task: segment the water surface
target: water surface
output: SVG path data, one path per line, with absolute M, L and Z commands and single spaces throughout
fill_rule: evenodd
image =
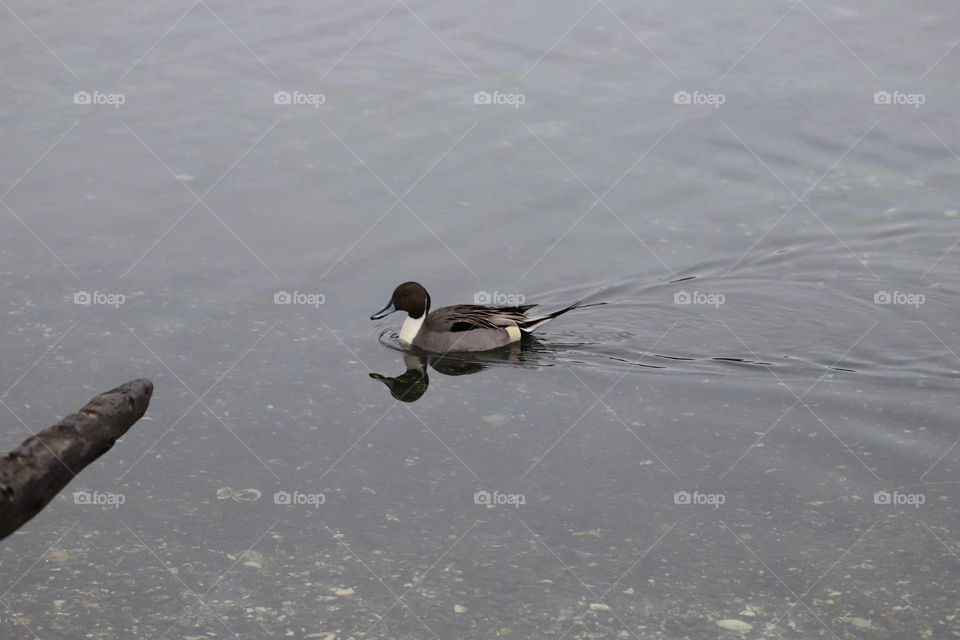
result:
M 944 2 L 857 7 L 817 1 L 764 3 L 492 2 L 189 3 L 68 5 L 12 0 L 3 9 L 0 87 L 0 268 L 5 314 L 0 380 L 3 450 L 121 381 L 147 375 L 157 386 L 148 416 L 27 526 L 0 546 L 4 638 L 718 638 L 937 638 L 958 635 L 957 404 L 960 180 L 955 5 Z M 396 284 L 411 278 L 426 284 L 436 305 L 470 302 L 479 293 L 518 295 L 551 309 L 578 299 L 608 303 L 558 319 L 522 351 L 418 361 L 395 349 L 400 317 L 370 323 Z M 121 306 L 73 304 L 77 292 L 124 295 Z M 77 491 L 123 498 L 117 507 L 76 503 Z M 277 292 L 305 294 L 321 304 L 273 304 Z M 372 374 L 400 380 L 400 401 Z M 106 104 L 74 104 L 77 91 Z

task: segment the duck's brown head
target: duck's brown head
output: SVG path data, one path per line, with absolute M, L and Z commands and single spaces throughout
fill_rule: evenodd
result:
M 429 311 L 430 305 L 430 297 L 425 288 L 417 282 L 410 281 L 399 285 L 394 291 L 388 304 L 381 310 L 370 317 L 371 320 L 380 319 L 396 311 L 405 311 L 414 319 L 421 317 Z

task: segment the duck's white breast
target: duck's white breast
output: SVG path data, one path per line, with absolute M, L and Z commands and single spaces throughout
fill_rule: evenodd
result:
M 422 314 L 420 318 L 415 319 L 409 316 L 405 320 L 401 328 L 399 339 L 401 343 L 408 346 L 412 344 L 414 339 L 420 330 L 426 318 L 426 314 Z

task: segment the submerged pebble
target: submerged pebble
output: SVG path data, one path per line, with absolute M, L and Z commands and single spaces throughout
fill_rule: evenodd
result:
M 750 631 L 753 625 L 737 619 L 725 619 L 717 621 L 716 625 L 724 629 L 741 633 L 746 633 Z
M 237 502 L 252 502 L 257 500 L 262 496 L 262 492 L 256 489 L 244 489 L 233 492 L 232 499 Z
M 242 559 L 249 562 L 262 563 L 263 559 L 263 555 L 259 552 L 254 550 L 247 550 L 241 555 Z
M 51 551 L 47 554 L 47 559 L 58 564 L 66 564 L 70 559 L 70 554 L 66 550 L 59 549 Z
M 853 617 L 848 620 L 853 626 L 862 629 L 875 629 L 870 620 L 860 617 Z

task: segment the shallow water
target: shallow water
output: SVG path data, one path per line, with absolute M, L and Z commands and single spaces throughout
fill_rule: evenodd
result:
M 147 416 L 28 525 L 0 545 L 0 613 L 5 637 L 580 638 L 935 638 L 959 636 L 956 388 L 958 380 L 960 141 L 957 137 L 956 5 L 941 2 L 855 7 L 822 2 L 726 3 L 421 2 L 98 4 L 70 7 L 17 0 L 0 9 L 0 123 L 0 272 L 5 310 L 0 371 L 2 450 L 126 379 L 149 376 L 157 387 Z M 437 305 L 467 302 L 482 292 L 521 296 L 552 309 L 577 299 L 608 304 L 571 313 L 545 328 L 521 351 L 419 361 L 396 350 L 397 315 L 371 324 L 396 283 L 423 281 Z M 124 295 L 118 306 L 73 304 L 79 291 Z M 76 91 L 94 92 L 123 95 L 123 105 L 73 103 Z M 522 96 L 522 104 L 473 104 L 480 91 Z M 316 304 L 273 304 L 278 291 L 316 294 Z M 77 491 L 119 502 L 120 506 L 77 504 Z M 308 104 L 273 104 L 283 90 Z M 707 104 L 674 104 L 679 91 Z M 874 104 L 881 90 L 903 104 Z

